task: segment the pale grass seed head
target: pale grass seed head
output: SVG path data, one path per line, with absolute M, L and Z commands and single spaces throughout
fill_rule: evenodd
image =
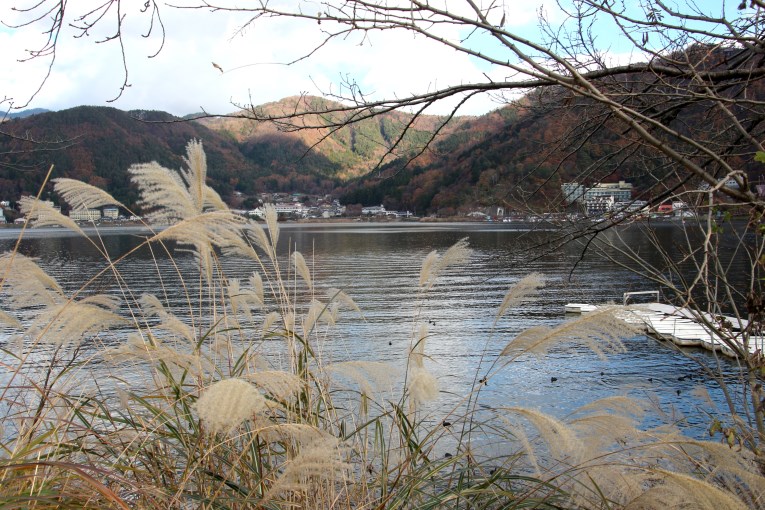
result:
M 84 237 L 87 237 L 77 223 L 69 217 L 65 216 L 50 203 L 38 200 L 30 196 L 24 196 L 19 201 L 20 212 L 26 217 L 32 227 L 40 228 L 45 227 L 63 227 L 75 232 Z
M 576 344 L 584 346 L 603 359 L 607 353 L 618 352 L 624 352 L 625 348 L 622 339 L 632 337 L 638 333 L 638 328 L 618 318 L 615 313 L 619 307 L 605 307 L 596 311 L 572 320 L 567 321 L 554 328 L 550 328 L 543 326 L 533 327 L 521 333 L 508 343 L 500 354 L 504 356 L 511 356 L 515 357 L 525 354 L 544 355 L 554 345 Z
M 398 375 L 399 370 L 387 362 L 367 361 L 349 361 L 335 363 L 328 365 L 327 370 L 332 373 L 345 377 L 349 379 L 359 386 L 361 393 L 368 396 L 372 396 L 377 392 L 381 392 L 391 390 L 394 378 Z
M 219 381 L 206 388 L 200 396 L 196 404 L 196 410 L 203 425 L 208 432 L 212 434 L 230 432 L 266 408 L 266 401 L 254 385 L 241 379 L 232 378 Z
M 433 286 L 438 278 L 447 268 L 457 265 L 464 265 L 469 259 L 472 251 L 468 246 L 467 238 L 463 238 L 453 245 L 440 257 L 435 250 L 426 256 L 421 269 L 419 283 L 420 287 L 429 288 Z
M 279 237 L 278 214 L 275 208 L 272 204 L 266 204 L 264 208 L 266 224 L 268 228 L 268 232 L 270 239 L 270 243 L 274 250 L 277 246 Z
M 25 333 L 28 337 L 38 339 L 57 346 L 68 345 L 78 346 L 85 338 L 127 323 L 126 319 L 113 312 L 112 310 L 95 303 L 99 300 L 94 300 L 90 302 L 81 301 L 77 302 L 72 301 L 50 306 L 39 312 Z M 112 298 L 104 298 L 105 301 L 112 301 Z
M 187 144 L 187 156 L 183 159 L 189 167 L 176 172 L 163 167 L 156 162 L 132 165 L 128 171 L 131 175 L 131 181 L 137 185 L 141 194 L 140 206 L 146 211 L 146 217 L 152 222 L 169 224 L 201 214 L 208 210 L 226 210 L 227 208 L 216 192 L 207 186 L 206 181 L 207 168 L 205 155 L 200 141 L 192 140 Z
M 536 297 L 538 289 L 544 285 L 544 277 L 539 273 L 531 273 L 516 283 L 506 294 L 496 314 L 495 324 L 508 310 Z
M 407 381 L 407 385 L 412 403 L 416 406 L 426 402 L 434 400 L 438 397 L 439 391 L 439 386 L 437 378 L 424 368 L 416 367 L 412 367 L 409 372 Z
M 4 311 L 0 310 L 0 323 L 10 328 L 18 329 L 22 327 L 22 323 L 17 318 L 10 314 Z
M 743 510 L 750 508 L 732 494 L 717 487 L 711 483 L 685 474 L 659 470 L 653 470 L 654 479 L 652 485 L 646 490 L 630 501 L 625 502 L 623 509 L 628 510 L 645 510 L 662 508 L 684 510 Z
M 251 320 L 252 318 L 251 310 L 259 307 L 263 305 L 262 292 L 262 286 L 259 291 L 246 288 L 242 288 L 238 279 L 228 280 L 226 288 L 228 296 L 228 301 L 233 314 L 241 313 Z
M 501 409 L 517 417 L 521 417 L 531 424 L 537 432 L 539 437 L 544 443 L 544 447 L 549 454 L 544 456 L 552 463 L 563 462 L 567 465 L 576 465 L 582 462 L 585 452 L 582 443 L 571 428 L 558 419 L 534 409 L 517 407 L 510 407 Z
M 319 319 L 327 310 L 327 306 L 326 304 L 314 299 L 310 303 L 308 311 L 303 316 L 302 326 L 304 338 L 308 338 L 313 330 L 315 325 Z
M 190 247 L 189 251 L 196 257 L 199 267 L 209 283 L 213 280 L 216 256 L 212 247 L 230 245 L 231 236 L 239 236 L 246 220 L 230 211 L 225 210 L 207 212 L 186 218 L 164 229 L 149 239 L 150 243 L 171 240 Z
M 295 314 L 291 311 L 282 315 L 282 321 L 285 333 L 289 334 L 293 334 L 295 331 Z
M 277 401 L 284 402 L 292 398 L 303 390 L 305 386 L 304 381 L 296 375 L 289 372 L 278 370 L 259 370 L 245 376 L 247 380 L 252 381 L 255 385 L 263 390 Z
M 140 303 L 145 316 L 147 317 L 156 316 L 160 319 L 160 323 L 154 327 L 171 333 L 191 344 L 196 343 L 196 335 L 193 328 L 189 326 L 172 313 L 167 311 L 160 301 L 156 296 L 149 294 L 143 294 L 140 299 Z
M 64 178 L 57 178 L 52 180 L 55 192 L 73 208 L 96 208 L 113 205 L 126 208 L 122 203 L 118 201 L 107 192 L 99 188 L 83 182 L 74 179 Z
M 262 226 L 254 222 L 249 222 L 245 228 L 244 233 L 247 240 L 253 243 L 271 258 L 273 256 L 272 249 L 268 236 Z M 257 254 L 252 254 L 249 258 L 257 259 Z
M 138 203 L 144 212 L 144 216 L 150 223 L 161 224 L 171 224 L 182 219 L 201 213 L 195 206 L 179 174 L 164 167 L 155 162 L 150 163 L 134 164 L 128 170 L 131 176 L 131 180 L 139 189 L 142 198 Z
M 252 272 L 254 273 L 249 277 L 248 282 L 256 299 L 258 300 L 261 305 L 265 304 L 264 293 L 264 287 L 262 278 L 260 274 L 256 272 Z
M 115 363 L 134 362 L 141 360 L 153 364 L 162 363 L 172 368 L 190 373 L 195 376 L 202 376 L 210 372 L 213 368 L 209 361 L 195 354 L 187 353 L 166 345 L 160 340 L 152 335 L 148 335 L 148 340 L 137 333 L 128 334 L 126 342 L 117 347 L 107 349 L 102 353 L 105 359 Z
M 354 300 L 346 293 L 339 289 L 333 288 L 327 289 L 326 295 L 329 300 L 334 303 L 338 303 L 348 309 L 353 310 L 360 314 L 362 314 L 361 310 Z
M 272 331 L 274 324 L 279 320 L 279 314 L 276 312 L 270 312 L 264 317 L 262 326 L 261 330 L 264 337 L 268 333 Z
M 298 493 L 310 498 L 323 490 L 331 491 L 338 483 L 346 480 L 351 467 L 344 459 L 343 449 L 338 439 L 324 434 L 322 437 L 312 442 L 301 443 L 298 455 L 287 461 L 286 466 L 264 497 L 264 501 L 271 501 L 283 495 Z
M 310 271 L 306 262 L 303 256 L 300 252 L 296 251 L 292 255 L 292 260 L 296 271 L 301 277 L 309 289 L 309 290 L 313 290 L 313 282 L 311 278 Z
M 429 334 L 427 325 L 421 322 L 418 327 L 418 331 L 409 355 L 409 362 L 413 367 L 422 368 L 424 367 L 425 351 L 425 346 L 428 335 Z
M 65 298 L 63 291 L 55 279 L 49 275 L 41 268 L 32 259 L 18 253 L 6 253 L 0 256 L 0 275 L 3 289 L 8 295 L 5 304 L 15 309 L 45 305 L 49 306 L 63 302 Z

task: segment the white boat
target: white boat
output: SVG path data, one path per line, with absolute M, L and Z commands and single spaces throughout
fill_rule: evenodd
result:
M 564 306 L 565 313 L 569 313 L 582 314 L 592 312 L 599 308 L 595 305 L 579 303 L 569 303 Z

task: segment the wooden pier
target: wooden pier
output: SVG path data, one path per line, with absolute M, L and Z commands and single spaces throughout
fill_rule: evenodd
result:
M 713 317 L 708 314 L 695 314 L 688 309 L 665 304 L 658 302 L 659 292 L 654 291 L 624 293 L 624 313 L 619 315 L 625 321 L 642 326 L 646 334 L 663 341 L 670 341 L 681 347 L 700 347 L 732 357 L 736 356 L 735 351 L 723 341 L 718 333 L 703 323 L 716 324 L 724 323 L 729 333 L 728 338 L 739 345 L 743 344 L 744 331 L 747 326 L 747 321 L 733 317 Z M 573 314 L 586 314 L 600 309 L 598 305 L 578 303 L 570 303 L 565 306 L 565 312 Z M 748 347 L 749 353 L 765 352 L 765 336 L 748 336 Z M 629 301 L 637 295 L 655 295 L 657 301 L 640 304 L 630 305 Z

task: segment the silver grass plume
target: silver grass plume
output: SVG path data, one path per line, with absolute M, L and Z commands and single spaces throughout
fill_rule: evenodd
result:
M 313 283 L 308 266 L 303 256 L 300 252 L 296 251 L 292 253 L 292 260 L 297 274 L 299 274 L 310 290 L 313 290 Z
M 427 325 L 420 323 L 418 333 L 414 343 L 410 349 L 408 363 L 407 386 L 411 401 L 412 406 L 415 407 L 427 401 L 433 400 L 438 397 L 439 389 L 438 380 L 424 367 L 425 351 L 425 346 L 428 335 Z
M 299 393 L 305 386 L 305 382 L 298 376 L 289 372 L 277 370 L 258 370 L 253 373 L 243 377 L 252 382 L 276 400 L 281 402 L 285 402 Z
M 434 400 L 438 397 L 439 391 L 439 384 L 437 378 L 424 368 L 418 367 L 412 367 L 407 377 L 407 386 L 412 404 L 416 406 L 428 401 Z
M 138 333 L 129 334 L 126 342 L 119 346 L 105 350 L 102 354 L 106 360 L 114 362 L 133 362 L 141 360 L 154 364 L 162 363 L 171 367 L 176 367 L 181 370 L 186 371 L 195 376 L 201 377 L 210 372 L 213 368 L 208 361 L 195 354 L 184 353 L 173 347 L 165 346 L 161 340 L 149 333 L 146 340 Z
M 709 482 L 684 474 L 656 469 L 652 470 L 653 478 L 649 487 L 623 506 L 623 510 L 637 510 L 661 508 L 685 508 L 697 510 L 744 510 L 750 508 L 728 491 L 724 491 Z
M 252 309 L 261 307 L 263 304 L 263 295 L 262 280 L 260 283 L 260 288 L 252 289 L 242 287 L 238 279 L 230 279 L 227 284 L 226 289 L 228 296 L 228 302 L 234 314 L 241 313 L 251 320 L 252 318 Z M 253 277 L 250 277 L 250 281 L 253 281 Z
M 534 409 L 517 407 L 508 407 L 501 410 L 524 419 L 532 425 L 544 442 L 552 457 L 552 462 L 555 463 L 563 461 L 565 465 L 576 465 L 582 462 L 584 451 L 584 445 L 571 428 L 560 420 Z
M 341 290 L 333 288 L 327 289 L 326 296 L 331 302 L 341 304 L 347 308 L 355 311 L 362 315 L 362 311 L 356 303 L 348 294 Z
M 502 316 L 506 313 L 508 309 L 518 306 L 524 302 L 530 300 L 536 295 L 538 288 L 544 285 L 544 277 L 539 273 L 531 273 L 516 283 L 506 294 L 497 312 L 494 324 L 495 325 Z
M 331 373 L 346 377 L 359 386 L 361 393 L 368 396 L 372 396 L 376 391 L 380 392 L 392 389 L 393 380 L 399 371 L 398 369 L 389 363 L 377 361 L 348 361 L 344 362 L 333 363 L 327 366 L 327 370 Z
M 295 493 L 304 494 L 309 497 L 322 488 L 330 489 L 340 482 L 345 481 L 351 468 L 349 464 L 343 460 L 343 447 L 337 438 L 325 434 L 311 442 L 301 442 L 298 454 L 287 462 L 279 477 L 265 495 L 261 503 L 274 500 L 281 494 L 291 494 Z
M 127 322 L 124 318 L 114 312 L 119 304 L 119 300 L 113 297 L 97 296 L 76 301 L 70 301 L 59 304 L 48 306 L 37 314 L 31 325 L 27 328 L 25 335 L 32 338 L 39 339 L 57 346 L 66 345 L 78 345 L 87 336 L 96 334 Z
M 196 336 L 193 328 L 189 326 L 178 318 L 175 314 L 168 312 L 164 306 L 156 296 L 149 294 L 143 294 L 140 299 L 141 308 L 145 317 L 149 317 L 156 316 L 160 319 L 160 323 L 154 327 L 171 333 L 185 340 L 190 344 L 196 343 Z
M 118 201 L 105 191 L 89 184 L 74 179 L 64 178 L 53 179 L 55 192 L 73 208 L 96 208 L 113 205 L 127 209 L 122 203 Z
M 203 391 L 196 404 L 196 409 L 203 425 L 209 433 L 214 434 L 221 432 L 227 433 L 232 431 L 246 421 L 251 419 L 257 414 L 266 409 L 266 404 L 265 400 L 258 390 L 250 383 L 241 379 L 231 378 L 216 382 Z
M 508 343 L 500 354 L 504 356 L 512 356 L 516 357 L 526 353 L 540 355 L 545 354 L 552 345 L 558 345 L 568 343 L 578 343 L 590 349 L 601 358 L 605 358 L 606 353 L 613 352 L 624 352 L 625 348 L 621 338 L 633 337 L 639 330 L 616 316 L 621 307 L 603 307 L 580 318 L 567 321 L 556 327 L 552 328 L 541 326 L 531 328 L 521 333 Z
M 302 327 L 303 331 L 303 338 L 307 340 L 316 323 L 324 314 L 328 314 L 329 312 L 326 304 L 316 300 L 311 300 L 308 311 L 304 314 Z
M 188 245 L 192 247 L 191 251 L 197 259 L 199 265 L 208 281 L 212 281 L 215 255 L 213 251 L 213 246 L 228 246 L 232 236 L 238 236 L 246 220 L 239 216 L 227 210 L 221 210 L 202 213 L 185 219 L 166 228 L 149 239 L 150 242 L 172 240 L 177 242 L 181 245 Z
M 141 194 L 140 205 L 145 209 L 147 218 L 152 222 L 163 223 L 172 223 L 198 215 L 208 210 L 225 210 L 226 206 L 217 193 L 206 184 L 207 169 L 206 158 L 200 141 L 192 140 L 187 144 L 187 156 L 183 159 L 189 167 L 176 172 L 163 167 L 156 162 L 132 165 L 128 170 L 131 175 L 131 181 L 137 185 Z
M 244 233 L 247 239 L 258 247 L 272 259 L 275 257 L 275 252 L 271 244 L 268 236 L 262 226 L 257 223 L 251 222 L 244 228 Z M 254 254 L 250 255 L 250 258 L 257 260 L 258 256 L 255 252 Z M 248 250 L 246 249 L 241 249 L 242 254 L 246 255 Z
M 77 223 L 69 217 L 64 215 L 47 202 L 40 201 L 33 197 L 29 196 L 24 196 L 19 201 L 20 211 L 27 219 L 32 227 L 63 227 L 79 234 L 84 237 L 87 237 Z
M 62 289 L 54 278 L 49 275 L 41 268 L 32 259 L 18 253 L 6 253 L 0 256 L 0 271 L 3 287 L 8 294 L 5 303 L 14 309 L 19 309 L 44 305 L 49 306 L 65 302 L 66 298 Z
M 274 325 L 279 318 L 279 314 L 276 312 L 270 312 L 264 317 L 262 327 L 262 335 L 264 336 L 271 331 Z
M 279 235 L 278 214 L 275 208 L 272 204 L 266 204 L 264 208 L 266 224 L 267 224 L 270 241 L 273 250 L 275 250 L 278 243 Z
M 13 328 L 22 328 L 22 323 L 17 318 L 8 313 L 4 311 L 0 310 L 0 323 L 6 326 Z
M 461 265 L 467 262 L 472 252 L 468 245 L 467 238 L 463 238 L 452 246 L 440 257 L 436 250 L 427 255 L 423 263 L 420 274 L 419 285 L 422 288 L 428 289 L 432 287 L 441 273 L 451 266 L 456 265 Z

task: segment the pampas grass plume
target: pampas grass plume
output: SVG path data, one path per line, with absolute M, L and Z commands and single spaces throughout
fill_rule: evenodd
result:
M 455 265 L 461 265 L 467 262 L 472 252 L 468 245 L 467 238 L 463 238 L 453 245 L 441 256 L 435 251 L 428 254 L 423 263 L 420 274 L 419 285 L 424 288 L 429 288 L 433 286 L 437 278 L 449 267 Z
M 37 200 L 33 197 L 29 196 L 24 196 L 19 201 L 19 207 L 21 212 L 28 220 L 32 227 L 64 227 L 85 237 L 86 235 L 73 219 L 67 216 L 65 216 L 50 203 Z
M 544 277 L 539 273 L 531 273 L 516 283 L 506 294 L 497 312 L 495 323 L 505 314 L 507 310 L 531 299 L 536 293 L 539 287 L 544 286 Z
M 96 208 L 113 205 L 128 209 L 121 203 L 104 190 L 83 182 L 67 178 L 58 178 L 53 179 L 55 192 L 73 208 Z
M 408 376 L 408 388 L 413 404 L 418 405 L 422 403 L 436 399 L 438 397 L 439 389 L 438 379 L 425 369 L 418 367 L 413 367 Z
M 204 427 L 212 434 L 231 431 L 266 408 L 265 400 L 258 390 L 249 382 L 236 378 L 231 378 L 216 382 L 203 391 L 196 404 L 196 409 Z
M 301 277 L 311 291 L 313 288 L 313 283 L 311 278 L 310 271 L 304 257 L 300 252 L 297 251 L 292 254 L 292 258 L 294 266 L 296 271 Z

